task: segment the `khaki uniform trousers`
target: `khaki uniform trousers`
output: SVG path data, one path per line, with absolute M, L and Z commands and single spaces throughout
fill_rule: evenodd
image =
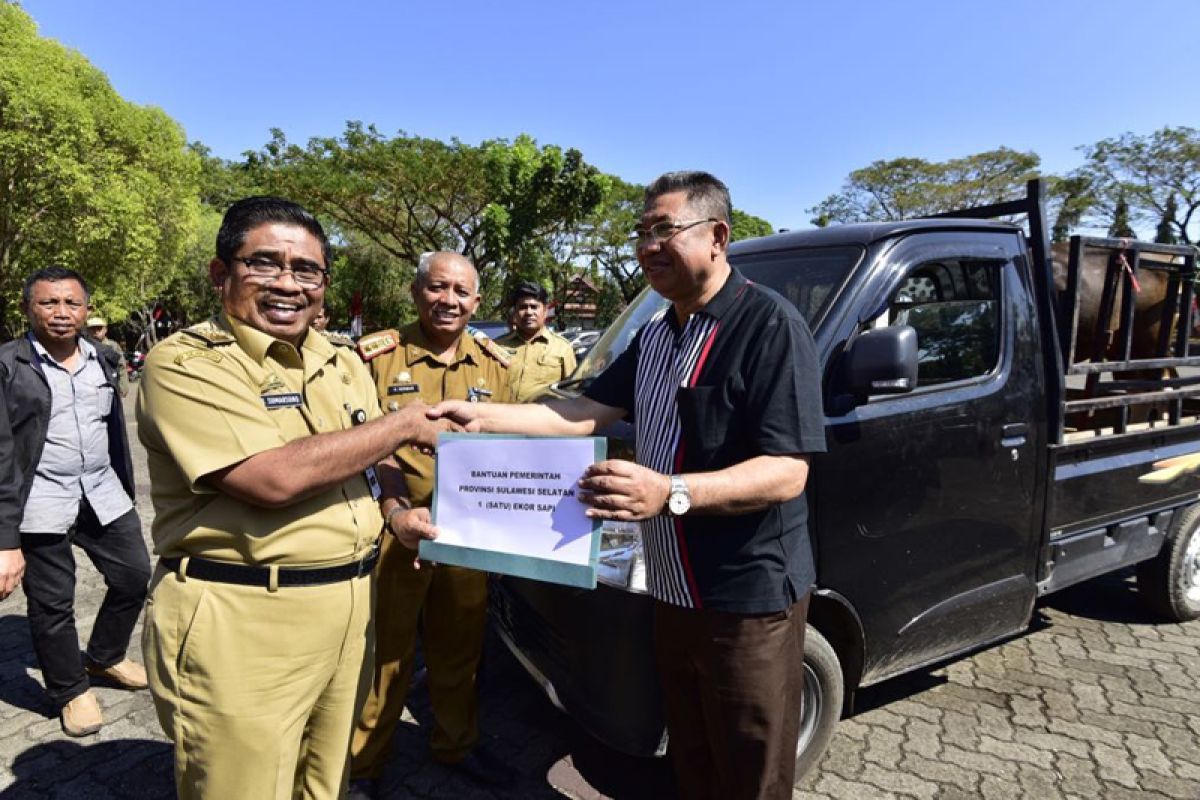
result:
M 145 616 L 143 650 L 156 712 L 164 731 L 174 742 L 175 777 L 179 798 L 251 798 L 339 798 L 348 782 L 348 744 L 366 686 L 371 657 L 372 576 L 323 585 L 268 589 L 182 578 L 158 566 Z
M 352 740 L 352 778 L 379 777 L 389 758 L 393 734 L 402 714 L 413 669 L 415 642 L 419 626 L 428 677 L 427 681 L 434 719 L 431 748 L 434 760 L 453 764 L 466 756 L 479 740 L 476 674 L 482 652 L 487 606 L 487 573 L 454 566 L 425 564 L 417 571 L 412 566 L 416 553 L 386 535 L 377 572 L 377 602 L 375 664 L 372 682 Z

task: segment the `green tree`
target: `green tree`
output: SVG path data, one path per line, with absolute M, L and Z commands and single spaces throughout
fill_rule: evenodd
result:
M 1108 236 L 1112 238 L 1136 238 L 1136 234 L 1132 228 L 1130 222 L 1128 204 L 1124 196 L 1118 196 L 1114 209 L 1111 223 L 1108 229 Z
M 77 269 L 90 281 L 98 311 L 117 323 L 168 283 L 198 223 L 197 158 L 186 149 L 182 130 L 161 109 L 132 105 L 119 97 L 103 75 L 79 54 L 38 36 L 35 23 L 14 4 L 0 1 L 0 335 L 11 335 L 23 326 L 15 309 L 23 275 L 54 262 Z
M 1176 220 L 1178 212 L 1176 197 L 1172 194 L 1168 199 L 1161 219 L 1156 229 L 1155 243 L 1177 244 L 1179 240 L 1175 232 Z
M 1087 160 L 1083 169 L 1093 181 L 1098 199 L 1097 212 L 1111 218 L 1119 200 L 1123 197 L 1128 204 L 1132 221 L 1155 225 L 1165 219 L 1179 242 L 1191 244 L 1200 238 L 1200 130 L 1189 127 L 1165 127 L 1147 136 L 1128 133 L 1081 148 Z M 1174 197 L 1176 205 L 1174 213 L 1167 215 L 1168 205 Z
M 1084 216 L 1096 201 L 1090 180 L 1086 175 L 1075 173 L 1064 177 L 1048 176 L 1048 196 L 1049 202 L 1048 217 L 1054 220 L 1051 231 L 1051 240 L 1056 243 L 1067 241 L 1072 231 L 1080 225 Z
M 731 240 L 736 241 L 770 235 L 775 232 L 771 224 L 766 220 L 733 208 L 732 213 Z
M 1004 201 L 1022 192 L 1026 181 L 1036 175 L 1040 159 L 1035 153 L 1001 148 L 943 162 L 931 162 L 917 158 L 902 158 L 875 162 L 850 174 L 842 189 L 807 211 L 814 215 L 812 223 L 819 226 L 840 223 L 903 219 L 927 216 L 959 208 Z
M 447 142 L 401 134 L 390 138 L 359 122 L 350 122 L 341 137 L 314 138 L 304 147 L 288 143 L 282 131 L 273 131 L 273 140 L 247 162 L 256 182 L 268 190 L 301 199 L 307 207 L 332 222 L 336 232 L 373 243 L 407 283 L 422 252 L 447 249 L 464 253 L 478 268 L 487 307 L 498 308 L 502 302 L 507 272 L 540 275 L 549 263 L 550 240 L 580 222 L 601 200 L 609 180 L 574 151 L 551 146 L 539 147 L 531 137 L 521 136 L 513 142 L 493 140 L 474 147 L 455 140 Z

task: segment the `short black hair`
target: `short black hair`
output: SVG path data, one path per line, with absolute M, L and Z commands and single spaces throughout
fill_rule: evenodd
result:
M 509 306 L 515 306 L 522 297 L 531 297 L 537 300 L 544 305 L 548 300 L 548 294 L 546 289 L 541 285 L 532 281 L 521 281 L 515 285 L 510 294 Z
M 710 173 L 701 171 L 677 171 L 663 174 L 654 181 L 646 188 L 644 198 L 644 207 L 648 208 L 661 195 L 680 191 L 685 192 L 688 204 L 701 214 L 724 222 L 728 225 L 732 225 L 732 209 L 729 191 L 726 185 Z
M 324 267 L 329 268 L 331 260 L 330 246 L 326 234 L 317 219 L 303 207 L 287 199 L 269 196 L 254 196 L 241 199 L 232 204 L 226 212 L 217 235 L 216 246 L 216 257 L 228 266 L 250 231 L 264 224 L 279 223 L 302 227 L 314 235 L 321 244 Z
M 78 282 L 84 291 L 86 298 L 90 298 L 90 289 L 84 278 L 76 271 L 60 265 L 51 265 L 33 273 L 25 279 L 22 291 L 22 303 L 26 305 L 30 302 L 32 286 L 39 281 L 56 282 L 64 280 L 74 280 Z

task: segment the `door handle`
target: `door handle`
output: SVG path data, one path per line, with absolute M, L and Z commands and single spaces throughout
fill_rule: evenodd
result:
M 1010 423 L 1002 426 L 1001 431 L 1001 441 L 1000 443 L 1002 447 L 1012 448 L 1020 446 L 1026 443 L 1026 437 L 1029 426 L 1025 423 Z

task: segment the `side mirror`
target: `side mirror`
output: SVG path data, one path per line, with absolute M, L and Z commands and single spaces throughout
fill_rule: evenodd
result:
M 863 333 L 854 340 L 844 355 L 844 387 L 860 401 L 871 395 L 907 393 L 916 388 L 918 371 L 917 354 L 917 336 L 914 328 L 905 324 L 869 330 Z

